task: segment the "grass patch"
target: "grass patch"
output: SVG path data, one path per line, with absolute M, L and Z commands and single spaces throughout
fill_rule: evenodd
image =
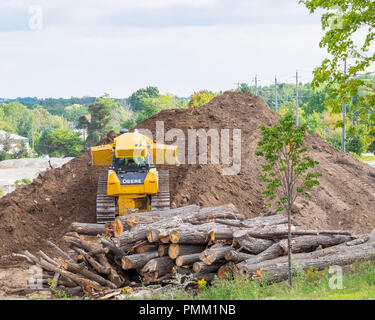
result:
M 24 178 L 20 180 L 16 180 L 14 183 L 16 187 L 16 189 L 17 189 L 25 185 L 31 184 L 32 182 L 31 180 L 27 178 Z
M 333 276 L 326 271 L 310 270 L 301 273 L 294 278 L 294 283 L 291 289 L 286 282 L 267 284 L 256 280 L 239 278 L 230 280 L 215 280 L 212 286 L 204 286 L 200 289 L 196 290 L 179 290 L 167 292 L 159 295 L 153 298 L 164 300 L 170 299 L 183 300 L 375 300 L 375 268 L 373 264 L 368 263 L 356 264 L 351 271 L 344 274 L 342 283 L 343 289 L 330 289 L 330 282 Z
M 367 155 L 366 156 L 362 155 L 361 156 L 354 154 L 353 154 L 357 159 L 363 162 L 375 162 L 375 155 L 371 156 Z

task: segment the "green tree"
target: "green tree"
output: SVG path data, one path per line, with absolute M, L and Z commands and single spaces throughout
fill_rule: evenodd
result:
M 78 127 L 81 128 L 87 129 L 87 134 L 86 145 L 91 146 L 95 145 L 102 139 L 107 135 L 108 131 L 112 129 L 113 125 L 112 120 L 113 120 L 112 113 L 114 109 L 119 105 L 114 99 L 111 99 L 107 94 L 102 97 L 98 98 L 95 103 L 88 106 L 89 116 L 83 116 L 78 119 Z
M 68 121 L 72 122 L 73 126 L 76 128 L 79 122 L 79 118 L 84 116 L 88 114 L 88 107 L 83 105 L 75 104 L 72 105 L 65 108 L 64 116 Z
M 194 93 L 192 96 L 188 104 L 188 107 L 191 108 L 198 107 L 206 104 L 209 102 L 219 94 L 217 94 L 208 90 L 205 90 Z
M 54 157 L 65 157 L 69 156 L 73 157 L 77 156 L 81 153 L 82 149 L 82 140 L 79 135 L 68 130 L 64 129 L 59 129 L 55 130 L 44 130 L 36 145 L 36 149 L 39 154 L 47 154 Z
M 0 135 L 0 161 L 6 160 L 11 158 L 11 154 L 10 153 L 12 146 L 12 142 L 10 137 L 10 133 L 6 133 L 5 135 Z
M 369 120 L 373 125 L 375 122 L 375 83 L 358 77 L 358 73 L 363 72 L 375 61 L 374 41 L 375 37 L 375 2 L 372 0 L 299 0 L 313 13 L 317 11 L 324 10 L 322 17 L 322 27 L 325 33 L 320 43 L 320 47 L 326 48 L 330 56 L 323 61 L 320 67 L 316 68 L 314 72 L 314 78 L 312 85 L 316 88 L 324 84 L 328 84 L 330 99 L 327 100 L 326 107 L 337 113 L 341 112 L 342 104 L 350 104 L 353 96 L 358 96 L 358 102 L 354 105 L 350 112 L 358 111 L 364 117 L 369 116 Z M 346 75 L 342 67 L 343 62 L 350 60 L 350 66 Z M 364 37 L 361 35 L 365 33 Z
M 133 111 L 141 111 L 144 107 L 144 103 L 145 99 L 156 98 L 158 98 L 160 94 L 158 88 L 156 87 L 148 87 L 145 89 L 143 88 L 138 90 L 131 95 L 128 100 L 128 102 L 130 105 Z
M 360 125 L 358 125 L 354 127 L 349 128 L 347 137 L 346 146 L 348 152 L 352 152 L 358 155 L 360 155 L 363 153 L 367 152 L 374 139 L 369 133 L 369 131 L 368 127 L 364 124 Z
M 153 115 L 161 111 L 161 107 L 160 100 L 155 98 L 146 98 L 148 99 L 143 99 L 143 109 L 139 113 L 136 120 L 137 123 L 140 123 L 149 118 Z
M 309 197 L 311 196 L 306 192 L 314 186 L 319 185 L 318 178 L 323 174 L 309 171 L 319 163 L 315 161 L 310 157 L 305 155 L 308 149 L 304 145 L 303 139 L 306 131 L 306 124 L 296 127 L 294 117 L 288 113 L 274 127 L 259 126 L 263 138 L 258 143 L 258 149 L 255 155 L 264 157 L 266 164 L 262 166 L 263 172 L 260 177 L 267 185 L 263 194 L 272 202 L 276 197 L 277 211 L 287 210 L 288 219 L 288 242 L 289 276 L 289 284 L 292 285 L 291 255 L 291 209 L 298 195 Z

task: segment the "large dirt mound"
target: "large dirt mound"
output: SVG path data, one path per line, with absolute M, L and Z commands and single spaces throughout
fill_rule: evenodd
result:
M 240 174 L 233 176 L 223 176 L 221 172 L 222 166 L 206 165 L 182 165 L 177 168 L 171 168 L 171 194 L 174 205 L 179 206 L 195 203 L 203 206 L 207 206 L 230 202 L 234 203 L 240 211 L 251 217 L 257 215 L 261 212 L 267 210 L 264 205 L 264 199 L 261 193 L 264 187 L 257 176 L 261 173 L 261 159 L 254 154 L 260 137 L 259 125 L 263 124 L 269 126 L 274 124 L 281 118 L 278 114 L 272 111 L 262 99 L 247 93 L 239 93 L 227 92 L 221 96 L 217 97 L 205 106 L 191 110 L 169 110 L 163 111 L 147 120 L 137 127 L 151 130 L 155 134 L 155 121 L 164 121 L 165 131 L 174 128 L 182 129 L 187 137 L 187 129 L 242 129 L 242 168 Z M 368 165 L 360 162 L 348 154 L 341 153 L 318 136 L 308 132 L 305 139 L 311 156 L 321 164 L 316 169 L 324 174 L 320 182 L 321 186 L 312 191 L 312 199 L 299 199 L 294 209 L 294 217 L 297 222 L 305 227 L 328 228 L 339 229 L 343 228 L 353 230 L 357 232 L 367 232 L 375 228 L 375 170 Z
M 176 128 L 182 129 L 187 135 L 187 129 L 242 129 L 242 170 L 237 176 L 222 176 L 222 165 L 184 165 L 170 168 L 171 176 L 171 196 L 173 206 L 180 206 L 194 203 L 204 207 L 231 202 L 235 204 L 240 211 L 251 217 L 267 210 L 261 192 L 263 187 L 258 177 L 262 161 L 254 154 L 260 135 L 258 125 L 273 125 L 280 117 L 269 108 L 263 100 L 250 94 L 228 92 L 214 99 L 206 105 L 192 110 L 166 110 L 148 119 L 138 127 L 155 131 L 155 121 L 164 121 L 165 130 Z M 3 257 L 14 252 L 21 252 L 26 249 L 34 252 L 40 249 L 47 250 L 46 241 L 49 239 L 58 243 L 72 221 L 95 222 L 95 194 L 98 174 L 107 169 L 91 167 L 89 153 L 85 153 L 60 168 L 50 170 L 42 174 L 30 184 L 0 199 L 0 257 L 0 265 L 9 265 L 10 260 Z M 319 171 L 323 173 L 320 186 L 312 192 L 312 200 L 300 199 L 296 205 L 294 218 L 300 225 L 319 228 L 351 229 L 357 232 L 367 232 L 375 227 L 375 169 L 358 161 L 349 155 L 340 153 L 316 135 L 308 133 L 306 139 L 311 155 L 320 162 Z M 108 143 L 114 136 L 112 132 L 103 143 Z

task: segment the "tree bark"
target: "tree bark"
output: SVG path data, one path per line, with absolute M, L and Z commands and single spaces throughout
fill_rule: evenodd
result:
M 204 250 L 200 255 L 200 257 L 201 261 L 205 263 L 207 265 L 212 265 L 214 262 L 223 261 L 226 253 L 232 248 L 228 246 L 223 246 L 225 247 L 212 248 Z
M 174 260 L 178 257 L 181 256 L 189 255 L 197 253 L 201 253 L 205 248 L 205 246 L 199 245 L 185 245 L 175 244 L 171 244 L 169 247 L 168 254 L 171 259 Z
M 236 251 L 237 250 L 228 250 L 225 255 L 225 259 L 228 261 L 234 262 L 235 263 L 239 263 L 243 261 L 251 258 L 255 256 L 254 255 Z
M 280 245 L 279 243 L 275 243 L 264 251 L 259 254 L 252 257 L 238 264 L 238 268 L 250 266 L 267 260 L 271 260 L 281 256 L 284 254 L 284 250 Z
M 116 257 L 121 258 L 127 254 L 122 250 L 121 249 L 116 247 L 112 242 L 108 240 L 103 237 L 99 237 L 100 240 L 103 246 L 107 247 Z
M 278 226 L 276 227 L 267 227 L 260 229 L 251 229 L 235 231 L 234 238 L 238 238 L 247 235 L 256 238 L 266 239 L 283 238 L 288 238 L 288 228 L 283 226 Z M 291 236 L 316 235 L 346 235 L 351 236 L 351 232 L 342 230 L 307 230 L 299 229 L 295 227 L 291 227 Z
M 97 260 L 92 257 L 86 252 L 82 249 L 77 247 L 73 247 L 73 249 L 77 251 L 78 253 L 83 255 L 85 259 L 98 273 L 105 274 L 109 274 L 110 272 L 110 267 L 107 265 L 103 265 L 97 261 Z
M 140 270 L 140 274 L 145 278 L 145 283 L 150 283 L 155 282 L 162 277 L 170 273 L 172 273 L 172 270 L 174 266 L 174 262 L 167 256 L 163 256 L 165 257 L 159 257 L 151 260 Z
M 239 229 L 232 226 L 221 225 L 220 227 L 216 227 L 212 228 L 209 232 L 210 239 L 211 241 L 226 240 L 231 240 L 233 239 L 233 235 L 236 230 L 238 230 Z
M 308 253 L 303 253 L 295 254 L 293 257 L 297 266 L 305 271 L 311 267 L 316 268 L 320 270 L 334 265 L 343 266 L 352 264 L 358 261 L 375 260 L 375 245 L 365 244 L 352 246 L 338 246 L 334 248 L 328 248 Z M 264 276 L 267 281 L 281 281 L 288 278 L 288 262 L 287 257 L 284 257 L 244 266 L 240 266 L 240 274 L 246 277 L 253 275 L 257 270 L 261 270 Z M 291 271 L 295 273 L 296 269 Z
M 146 243 L 138 246 L 136 246 L 133 250 L 132 248 L 132 253 L 137 254 L 139 254 L 149 252 L 153 252 L 157 250 L 158 250 L 158 246 L 159 245 Z
M 73 222 L 70 227 L 70 230 L 79 234 L 88 235 L 93 235 L 104 234 L 105 232 L 105 225 L 103 224 L 82 223 L 77 222 Z
M 291 239 L 291 253 L 298 253 L 312 251 L 316 249 L 320 246 L 323 248 L 334 246 L 351 240 L 352 238 L 350 236 L 342 235 L 320 235 L 316 236 L 301 236 Z M 279 241 L 280 246 L 284 249 L 284 253 L 287 254 L 288 250 L 288 245 L 286 239 Z
M 176 265 L 180 267 L 183 266 L 189 266 L 196 262 L 200 261 L 200 253 L 194 253 L 196 254 L 184 255 L 177 257 L 176 261 Z
M 222 265 L 222 263 L 221 262 L 217 262 L 210 265 L 208 265 L 201 261 L 197 262 L 196 261 L 193 265 L 193 269 L 195 273 L 199 273 L 204 272 L 204 273 L 211 272 L 216 272 Z
M 238 267 L 237 266 L 234 262 L 229 262 L 220 267 L 217 273 L 219 279 L 223 280 L 237 275 L 239 271 Z
M 255 238 L 247 234 L 247 233 L 243 234 L 235 233 L 234 243 L 239 245 L 240 247 L 253 254 L 258 254 L 262 252 L 274 244 L 274 241 L 266 239 Z M 240 235 L 240 237 L 237 236 Z
M 170 232 L 170 243 L 187 244 L 200 244 L 204 245 L 208 243 L 210 240 L 210 238 L 207 232 L 196 231 L 196 230 L 193 226 L 189 228 L 187 227 L 186 227 L 182 229 L 177 229 Z
M 147 264 L 150 260 L 159 256 L 157 251 L 153 252 L 149 252 L 140 254 L 136 254 L 123 257 L 122 260 L 122 267 L 124 270 L 135 269 L 140 269 Z

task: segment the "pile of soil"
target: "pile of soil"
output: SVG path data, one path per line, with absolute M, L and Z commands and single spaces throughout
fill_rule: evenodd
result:
M 151 130 L 155 137 L 155 121 L 164 121 L 165 131 L 175 128 L 182 129 L 187 137 L 188 129 L 242 129 L 242 161 L 241 172 L 234 176 L 225 176 L 221 175 L 223 166 L 210 164 L 206 165 L 182 165 L 178 167 L 170 167 L 171 193 L 173 205 L 178 207 L 189 204 L 197 204 L 203 206 L 210 206 L 230 202 L 236 205 L 239 211 L 250 217 L 254 217 L 267 210 L 262 192 L 265 188 L 258 176 L 261 172 L 262 159 L 256 156 L 257 143 L 261 137 L 259 125 L 272 126 L 281 118 L 260 98 L 248 93 L 227 92 L 217 97 L 204 106 L 190 110 L 181 109 L 165 110 L 142 123 L 137 127 Z M 311 228 L 328 229 L 348 229 L 360 233 L 368 232 L 375 228 L 375 169 L 359 161 L 347 153 L 342 153 L 330 145 L 317 135 L 307 132 L 305 137 L 305 141 L 309 149 L 309 155 L 320 163 L 315 169 L 324 175 L 320 178 L 320 186 L 311 191 L 312 199 L 299 198 L 293 210 L 295 221 L 302 226 Z
M 239 175 L 229 176 L 222 176 L 222 165 L 181 165 L 177 167 L 170 167 L 171 193 L 172 206 L 177 207 L 190 204 L 196 204 L 203 207 L 229 203 L 234 203 L 241 212 L 252 218 L 269 210 L 261 193 L 264 187 L 258 177 L 261 170 L 262 159 L 254 155 L 260 135 L 259 125 L 273 125 L 278 121 L 279 115 L 272 111 L 263 100 L 248 93 L 238 93 L 228 92 L 216 98 L 206 105 L 192 110 L 181 109 L 165 110 L 143 122 L 137 127 L 150 130 L 155 134 L 155 121 L 164 121 L 165 131 L 174 128 L 182 129 L 187 137 L 187 129 L 242 129 L 242 166 Z M 46 239 L 62 245 L 61 238 L 73 221 L 86 222 L 95 222 L 95 200 L 98 174 L 107 169 L 91 167 L 89 153 L 87 152 L 59 168 L 49 170 L 41 174 L 32 183 L 2 198 L 0 204 L 0 267 L 17 263 L 17 260 L 4 257 L 14 252 L 47 250 Z M 315 228 L 350 229 L 358 233 L 368 232 L 375 227 L 375 169 L 358 161 L 348 154 L 343 154 L 315 135 L 307 133 L 306 142 L 310 149 L 309 154 L 320 163 L 317 170 L 323 173 L 319 186 L 312 192 L 312 199 L 298 199 L 294 211 L 294 220 L 301 226 Z M 115 135 L 112 131 L 102 143 L 109 143 Z

